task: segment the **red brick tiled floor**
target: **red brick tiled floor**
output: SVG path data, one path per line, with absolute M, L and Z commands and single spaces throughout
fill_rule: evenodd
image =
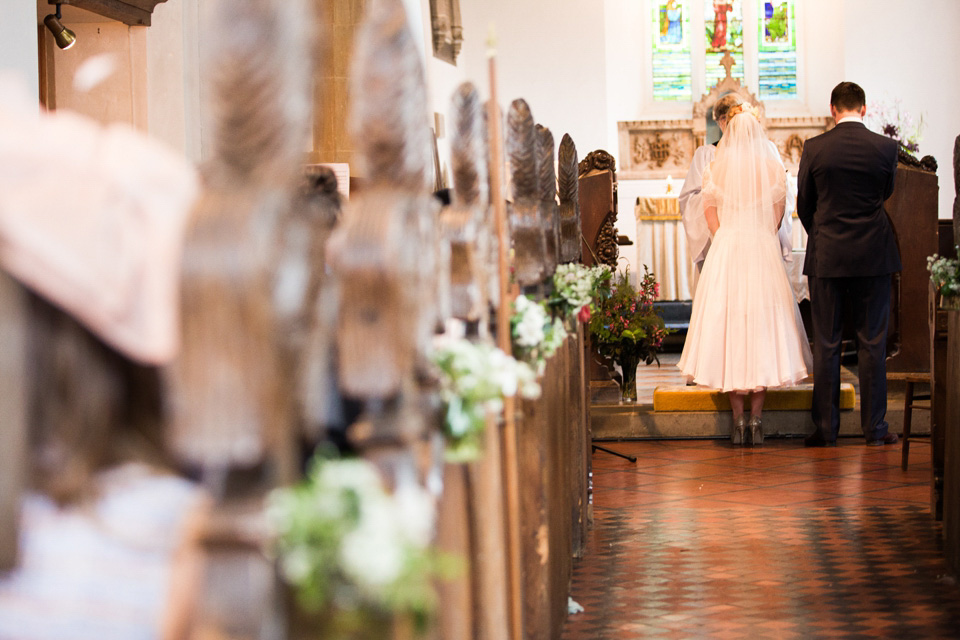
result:
M 946 574 L 941 547 L 941 527 L 929 513 L 930 441 L 912 439 L 909 471 L 900 470 L 900 446 L 866 447 L 860 439 L 843 439 L 837 448 L 806 449 L 800 440 L 768 440 L 761 448 L 733 448 L 724 441 L 643 441 L 608 443 L 611 448 L 638 456 L 636 464 L 599 451 L 593 454 L 594 522 L 583 559 L 575 561 L 571 595 L 585 610 L 567 617 L 563 638 L 590 640 L 644 638 L 788 639 L 960 638 L 960 590 Z

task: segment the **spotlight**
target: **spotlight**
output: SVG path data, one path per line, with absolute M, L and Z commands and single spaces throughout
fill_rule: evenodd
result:
M 61 5 L 57 2 L 55 15 L 47 15 L 44 19 L 44 23 L 54 36 L 57 46 L 64 50 L 68 49 L 74 45 L 76 41 L 76 37 L 75 33 L 63 26 L 60 21 L 61 15 Z

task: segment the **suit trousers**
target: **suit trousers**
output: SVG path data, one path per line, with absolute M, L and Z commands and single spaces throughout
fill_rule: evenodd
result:
M 844 312 L 848 310 L 856 330 L 860 395 L 861 428 L 867 441 L 883 438 L 889 430 L 885 418 L 887 408 L 886 349 L 891 293 L 891 274 L 879 276 L 823 278 L 808 277 L 813 329 L 814 390 L 811 413 L 814 424 L 823 439 L 829 441 L 836 440 L 839 428 L 840 367 Z

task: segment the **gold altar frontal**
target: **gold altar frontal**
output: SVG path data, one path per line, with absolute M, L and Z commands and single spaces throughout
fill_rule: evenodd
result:
M 678 196 L 672 195 L 667 195 L 665 196 L 642 196 L 637 198 L 635 208 L 635 216 L 638 221 L 681 221 Z

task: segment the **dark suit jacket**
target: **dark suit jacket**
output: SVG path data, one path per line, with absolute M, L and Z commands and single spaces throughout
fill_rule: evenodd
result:
M 897 165 L 898 142 L 870 131 L 862 123 L 849 121 L 805 142 L 799 168 L 797 209 L 799 219 L 809 235 L 803 273 L 815 277 L 843 277 L 878 276 L 897 272 L 902 268 L 894 231 L 883 205 L 892 193 Z

